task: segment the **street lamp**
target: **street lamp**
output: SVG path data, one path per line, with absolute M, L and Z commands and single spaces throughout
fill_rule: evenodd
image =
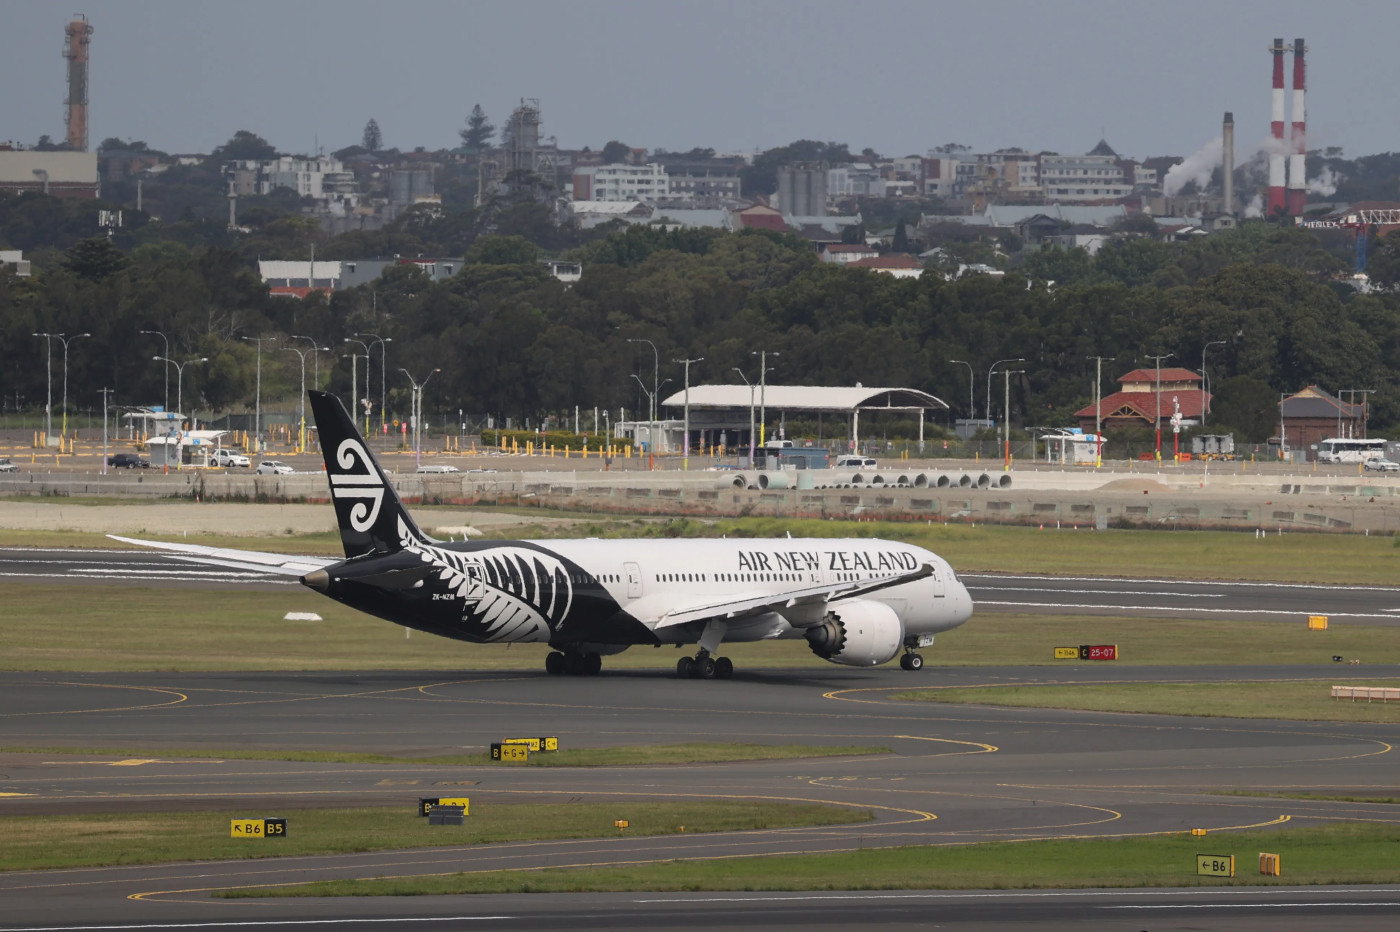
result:
M 1102 468 L 1102 451 L 1103 445 L 1101 404 L 1102 406 L 1101 387 L 1101 370 L 1103 360 L 1114 361 L 1115 357 L 1092 356 L 1085 359 L 1096 359 L 1095 405 L 1096 468 Z
M 364 355 L 367 361 L 366 372 L 365 401 L 368 406 L 369 397 L 370 347 L 363 341 L 352 338 L 343 338 L 343 342 L 359 344 L 365 351 Z M 357 394 L 358 390 L 357 377 L 355 371 L 355 364 L 356 354 L 352 354 L 352 404 L 350 409 L 352 421 L 356 415 L 358 400 Z M 369 436 L 369 415 L 367 406 L 365 412 L 365 434 Z
M 1025 362 L 1024 358 L 1001 359 L 993 363 L 988 372 L 987 383 L 987 398 L 986 411 L 987 417 L 990 421 L 992 415 L 991 394 L 991 383 L 992 375 L 996 368 L 1004 363 L 1010 363 Z
M 966 365 L 969 370 L 969 420 L 975 422 L 975 377 L 973 368 L 970 362 L 950 358 L 949 363 Z
M 432 375 L 442 371 L 437 368 L 430 371 L 421 384 L 416 381 L 406 368 L 399 369 L 408 377 L 412 386 L 412 401 L 414 432 L 415 454 L 416 465 L 421 465 L 421 407 L 423 390 Z
M 257 343 L 257 359 L 255 401 L 255 452 L 261 453 L 263 449 L 261 439 L 260 414 L 261 353 L 261 341 L 266 340 L 276 340 L 278 337 L 252 337 L 244 336 L 240 339 Z
M 330 351 L 329 347 L 317 345 L 317 341 L 308 336 L 293 335 L 292 339 L 304 339 L 309 341 L 312 345 L 310 351 L 313 357 L 313 384 L 316 390 L 320 391 L 319 378 L 319 351 Z
M 1010 469 L 1010 452 L 1009 429 L 1010 424 L 1009 409 L 1009 374 L 1024 374 L 1025 370 L 1017 370 L 1003 369 L 1004 379 L 1004 438 L 1005 442 L 1004 455 L 1004 469 Z
M 749 468 L 753 469 L 755 454 L 755 397 L 754 393 L 755 387 L 747 378 L 740 368 L 735 367 L 731 370 L 736 372 L 750 389 L 750 410 L 749 433 L 750 438 L 749 451 Z
M 1202 379 L 1201 402 L 1201 414 L 1200 423 L 1203 427 L 1206 422 L 1207 408 L 1208 378 L 1206 374 L 1206 355 L 1207 351 L 1211 346 L 1218 345 L 1223 345 L 1230 341 L 1225 340 L 1209 341 L 1203 346 L 1201 371 Z
M 387 350 L 386 342 L 392 342 L 392 338 L 383 337 L 376 334 L 364 333 L 357 333 L 353 336 L 371 338 L 370 346 L 377 342 L 381 348 L 381 404 L 380 408 L 381 420 L 381 434 L 386 423 L 385 412 L 385 406 L 387 378 L 386 360 Z M 368 360 L 367 362 L 366 395 L 369 396 Z M 366 415 L 367 432 L 368 434 L 368 415 Z
M 654 455 L 656 451 L 655 436 L 655 426 L 656 416 L 655 397 L 659 389 L 659 353 L 655 345 L 651 340 L 644 338 L 628 338 L 627 343 L 646 343 L 653 349 L 654 357 L 654 367 L 653 390 L 649 397 L 651 401 L 649 416 L 649 451 L 653 456 L 652 462 L 654 466 Z
M 163 350 L 164 356 L 169 356 L 169 342 L 168 338 L 162 331 L 156 330 L 142 330 L 138 333 L 149 335 L 157 335 L 161 336 L 164 344 Z M 168 373 L 169 365 L 164 368 L 165 383 L 163 404 L 165 409 L 168 410 Z
M 305 377 L 305 361 L 306 353 L 313 350 L 304 350 L 294 347 L 281 347 L 282 350 L 296 353 L 300 359 L 301 389 L 299 399 L 299 434 L 297 452 L 303 452 L 305 444 L 305 400 L 306 396 Z
M 1156 379 L 1155 393 L 1156 397 L 1156 421 L 1155 425 L 1156 437 L 1155 457 L 1157 462 L 1161 463 L 1161 361 L 1168 358 L 1172 358 L 1174 354 L 1149 355 L 1145 357 L 1155 360 L 1156 369 L 1155 371 Z
M 178 412 L 183 420 L 184 414 L 182 407 L 182 380 L 184 367 L 193 362 L 207 362 L 209 357 L 201 357 L 188 359 L 182 363 L 170 358 L 161 356 L 155 356 L 152 361 L 159 361 L 163 360 L 169 364 L 173 364 L 177 369 L 177 409 L 182 409 Z
M 766 356 L 770 351 L 763 350 L 759 351 L 751 351 L 749 355 L 760 355 L 760 380 L 759 403 L 760 408 L 759 415 L 759 441 L 760 445 L 766 444 L 766 373 L 771 370 L 766 365 Z M 770 355 L 779 356 L 779 352 L 773 351 Z
M 60 334 L 41 332 L 31 335 L 46 338 L 47 376 L 46 424 L 45 429 L 46 438 L 51 435 L 52 375 L 51 340 L 55 338 L 60 339 L 64 347 L 63 400 L 64 411 L 62 432 L 66 434 L 67 379 L 68 344 L 73 340 L 85 337 L 90 337 L 91 333 L 84 333 L 71 336 Z
M 684 414 L 683 455 L 682 466 L 683 470 L 688 470 L 689 436 L 690 427 L 689 414 L 689 364 L 705 361 L 703 357 L 694 359 L 673 359 L 673 362 L 682 363 L 684 367 Z
M 68 351 L 69 343 L 74 340 L 86 337 L 91 337 L 91 333 L 82 333 L 63 339 L 64 349 L 63 394 L 63 407 L 62 428 L 61 435 L 66 437 L 67 399 Z

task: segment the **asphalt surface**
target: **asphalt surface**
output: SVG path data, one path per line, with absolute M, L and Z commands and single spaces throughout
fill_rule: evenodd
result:
M 255 816 L 291 813 L 302 807 L 369 804 L 411 807 L 419 795 L 467 794 L 479 806 L 536 800 L 616 802 L 622 819 L 629 800 L 664 798 L 816 801 L 870 810 L 875 821 L 839 827 L 465 846 L 348 855 L 0 874 L 2 928 L 229 928 L 380 927 L 413 921 L 413 928 L 883 927 L 1151 929 L 1373 929 L 1400 925 L 1400 887 L 1056 891 L 543 895 L 358 899 L 224 900 L 209 896 L 218 888 L 333 878 L 638 862 L 998 840 L 1133 835 L 1205 827 L 1223 841 L 1222 830 L 1347 820 L 1400 821 L 1390 804 L 1219 795 L 1221 790 L 1285 792 L 1302 789 L 1363 798 L 1393 795 L 1400 781 L 1396 726 L 1205 719 L 1063 711 L 910 705 L 887 697 L 911 685 L 911 675 L 894 668 L 833 668 L 814 671 L 743 669 L 729 682 L 683 680 L 624 670 L 584 681 L 532 673 L 288 673 L 0 674 L 0 746 L 78 749 L 79 754 L 0 754 L 0 812 L 7 814 L 235 808 Z M 713 741 L 868 745 L 893 751 L 852 757 L 671 767 L 560 769 L 299 763 L 221 758 L 218 751 L 245 748 L 338 749 L 411 758 L 483 750 L 490 741 L 516 734 L 557 734 L 566 747 Z M 917 685 L 940 686 L 1084 681 L 1187 682 L 1361 676 L 1360 669 L 1328 666 L 924 668 Z M 21 577 L 222 588 L 269 583 L 140 552 L 2 552 L 0 573 Z M 1205 583 L 1179 601 L 1181 616 L 1202 605 L 1256 618 L 1313 611 L 1366 624 L 1392 624 L 1400 590 L 1260 586 Z M 964 578 L 990 610 L 1124 613 L 1124 604 L 1144 609 L 1184 584 L 977 575 Z M 208 758 L 161 757 L 160 749 L 207 750 Z M 141 752 L 116 756 L 87 753 L 104 746 Z

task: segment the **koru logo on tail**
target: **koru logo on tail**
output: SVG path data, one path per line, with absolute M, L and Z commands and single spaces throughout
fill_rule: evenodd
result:
M 331 493 L 335 500 L 352 499 L 358 500 L 349 511 L 349 521 L 354 530 L 365 533 L 375 524 L 384 498 L 385 488 L 365 448 L 357 439 L 347 438 L 341 442 L 335 453 L 334 460 L 338 471 L 330 474 Z

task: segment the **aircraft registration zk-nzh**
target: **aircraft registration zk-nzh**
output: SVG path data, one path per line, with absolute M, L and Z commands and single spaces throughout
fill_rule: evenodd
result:
M 817 656 L 841 665 L 870 666 L 886 663 L 902 651 L 901 667 L 912 671 L 924 665 L 917 648 L 931 646 L 935 634 L 962 625 L 972 614 L 971 596 L 945 560 L 926 550 L 903 543 L 868 539 L 813 539 L 437 541 L 420 531 L 337 397 L 328 393 L 309 392 L 345 553 L 343 560 L 115 538 L 173 552 L 180 559 L 300 577 L 301 583 L 350 607 L 416 630 L 474 643 L 547 642 L 546 670 L 552 674 L 597 674 L 605 657 L 639 645 L 698 645 L 698 652 L 677 662 L 679 676 L 729 678 L 734 664 L 718 653 L 722 643 L 803 638 Z

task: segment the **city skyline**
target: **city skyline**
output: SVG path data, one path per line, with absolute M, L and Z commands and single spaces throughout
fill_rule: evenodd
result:
M 890 156 L 917 155 L 954 141 L 983 151 L 1012 146 L 1065 153 L 1087 152 L 1102 136 L 1124 156 L 1190 155 L 1219 135 L 1223 111 L 1235 112 L 1238 161 L 1255 155 L 1269 131 L 1269 42 L 1276 36 L 1308 40 L 1308 148 L 1342 147 L 1350 157 L 1399 149 L 1400 101 L 1380 90 L 1386 40 L 1400 23 L 1400 6 L 1359 0 L 1329 6 L 1327 18 L 1304 0 L 1156 3 L 1077 0 L 1045 5 L 1013 0 L 995 7 L 878 2 L 852 6 L 831 0 L 649 4 L 634 0 L 493 5 L 417 0 L 396 4 L 251 1 L 236 7 L 199 2 L 94 0 L 77 6 L 46 1 L 8 6 L 0 74 L 13 89 L 0 137 L 31 145 L 43 134 L 61 142 L 66 84 L 61 49 L 64 24 L 81 11 L 92 24 L 89 145 L 115 135 L 170 152 L 207 152 L 246 128 L 288 153 L 330 151 L 358 143 L 366 121 L 376 119 L 387 147 L 451 148 L 477 102 L 499 130 L 522 97 L 540 99 L 544 132 L 567 148 L 600 147 L 613 138 L 647 149 L 758 151 L 805 138 L 837 141 Z

